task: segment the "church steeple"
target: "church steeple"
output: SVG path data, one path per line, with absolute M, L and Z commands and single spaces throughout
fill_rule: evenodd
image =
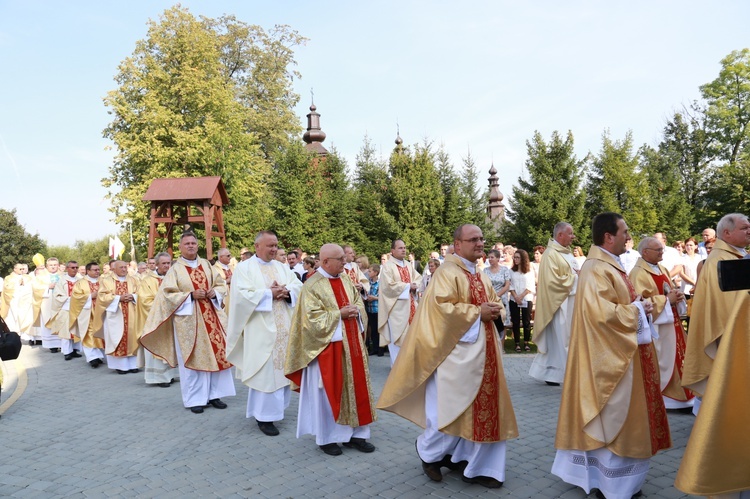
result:
M 497 228 L 504 220 L 504 206 L 502 202 L 504 198 L 499 189 L 499 180 L 496 169 L 493 162 L 489 171 L 490 175 L 489 179 L 489 201 L 487 207 L 487 221 Z
M 326 137 L 320 126 L 320 115 L 318 112 L 313 99 L 311 99 L 310 113 L 307 116 L 307 131 L 303 134 L 303 139 L 306 144 L 305 148 L 310 151 L 320 155 L 327 155 L 328 151 L 322 144 Z

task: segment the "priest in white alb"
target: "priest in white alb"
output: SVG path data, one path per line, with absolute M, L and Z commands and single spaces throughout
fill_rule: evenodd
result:
M 92 368 L 97 368 L 104 363 L 104 343 L 101 333 L 103 326 L 103 310 L 97 306 L 97 301 L 100 284 L 100 265 L 94 261 L 85 265 L 86 276 L 78 280 L 74 286 L 70 299 L 69 328 L 71 335 L 80 338 L 86 360 Z
M 116 371 L 120 374 L 135 373 L 139 372 L 137 365 L 138 338 L 140 332 L 137 327 L 136 306 L 139 279 L 128 274 L 128 263 L 119 260 L 114 263 L 112 276 L 103 278 L 100 286 L 97 307 L 105 311 L 103 333 L 108 367 Z
M 75 285 L 81 278 L 78 274 L 78 263 L 74 261 L 69 261 L 66 265 L 66 273 L 62 279 L 58 280 L 53 290 L 51 300 L 51 317 L 45 325 L 51 332 L 58 337 L 65 360 L 70 360 L 77 357 L 81 357 L 81 348 L 80 337 L 71 334 L 70 327 L 70 318 L 69 313 L 71 302 L 70 298 L 73 292 Z

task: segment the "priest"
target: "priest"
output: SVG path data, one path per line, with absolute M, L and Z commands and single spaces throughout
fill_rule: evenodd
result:
M 114 262 L 111 276 L 103 278 L 99 291 L 97 306 L 103 313 L 104 319 L 103 336 L 108 367 L 120 374 L 135 373 L 139 372 L 137 365 L 138 343 L 139 333 L 136 312 L 136 305 L 139 279 L 128 274 L 128 264 L 121 260 Z
M 333 456 L 342 455 L 342 450 L 337 443 L 368 453 L 375 451 L 375 446 L 366 440 L 370 437 L 370 425 L 376 418 L 371 389 L 368 364 L 363 335 L 366 328 L 366 315 L 360 292 L 344 273 L 345 251 L 337 244 L 324 244 L 319 251 L 321 266 L 315 274 L 307 280 L 302 289 L 292 320 L 284 372 L 293 383 L 292 388 L 300 391 L 297 437 L 307 434 L 315 435 L 316 442 L 324 453 Z
M 74 261 L 68 261 L 65 268 L 66 272 L 64 277 L 57 282 L 53 290 L 51 300 L 51 316 L 45 326 L 55 335 L 59 338 L 62 352 L 66 361 L 82 356 L 80 352 L 82 349 L 79 337 L 71 333 L 70 328 L 70 316 L 71 296 L 76 283 L 81 279 L 78 273 L 78 263 Z
M 84 278 L 77 281 L 73 288 L 70 301 L 69 322 L 69 328 L 71 335 L 80 338 L 86 360 L 92 368 L 98 368 L 103 362 L 105 357 L 104 350 L 104 342 L 102 338 L 103 318 L 103 310 L 97 306 L 97 302 L 100 283 L 100 265 L 94 261 L 85 265 L 86 274 Z

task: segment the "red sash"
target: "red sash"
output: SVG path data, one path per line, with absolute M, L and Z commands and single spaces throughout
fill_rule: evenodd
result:
M 68 281 L 66 282 L 67 286 L 67 292 L 68 296 L 70 296 L 72 295 L 72 291 L 75 285 L 75 282 Z
M 201 316 L 204 322 L 219 370 L 224 370 L 233 366 L 226 360 L 226 347 L 224 331 L 217 315 L 216 311 L 208 299 L 204 300 L 194 300 L 194 306 L 198 307 Z M 203 290 L 207 292 L 212 288 L 202 267 L 199 264 L 197 268 L 185 267 L 195 290 Z M 190 355 L 192 356 L 194 349 Z
M 99 288 L 99 282 L 95 282 L 87 281 L 89 285 L 90 290 L 90 294 L 93 294 L 94 292 L 98 292 Z M 96 303 L 97 298 L 92 298 L 92 311 L 95 309 Z
M 679 314 L 675 305 L 667 303 L 671 307 L 673 315 L 673 324 L 675 332 L 676 344 L 676 348 L 674 364 L 674 368 L 671 381 L 676 377 L 679 382 L 682 377 L 683 368 L 686 346 L 686 342 L 684 332 Z M 651 275 L 658 289 L 664 292 L 665 296 L 672 288 L 669 278 L 663 274 L 658 275 L 652 274 Z M 683 388 L 687 400 L 693 399 L 694 395 L 690 390 Z
M 638 345 L 640 359 L 648 417 L 652 454 L 656 454 L 657 450 L 670 448 L 671 443 L 668 420 L 660 388 L 660 378 L 656 353 L 653 343 Z M 633 285 L 624 271 L 617 269 L 628 288 L 631 303 L 635 300 L 637 295 Z
M 500 438 L 499 399 L 498 378 L 498 347 L 496 337 L 493 330 L 493 321 L 483 322 L 486 341 L 485 356 L 486 354 L 483 377 L 480 387 L 472 406 L 473 422 L 473 436 L 472 441 L 481 442 L 497 442 Z M 464 269 L 469 285 L 472 305 L 479 306 L 488 301 L 487 293 L 479 273 L 472 274 Z
M 359 427 L 369 424 L 373 421 L 367 379 L 356 318 L 342 319 L 344 337 L 344 341 L 332 342 L 317 356 L 324 388 L 334 416 L 334 420 L 338 422 L 340 413 L 344 382 L 343 375 L 343 364 L 346 360 L 342 342 L 346 341 L 349 348 L 351 365 L 353 377 L 353 384 Z M 345 290 L 341 278 L 333 278 L 329 280 L 339 308 L 351 304 Z
M 121 301 L 119 303 L 123 316 L 123 335 L 118 345 L 112 355 L 116 357 L 124 357 L 128 355 L 127 347 L 128 343 L 129 319 L 129 304 Z M 127 281 L 120 281 L 115 278 L 115 295 L 121 295 L 128 294 L 128 285 Z
M 411 283 L 410 276 L 409 268 L 405 265 L 403 267 L 396 265 L 402 282 L 407 283 Z M 416 305 L 414 297 L 414 294 L 410 292 L 409 294 L 410 304 L 410 308 L 408 324 L 411 324 L 415 314 Z

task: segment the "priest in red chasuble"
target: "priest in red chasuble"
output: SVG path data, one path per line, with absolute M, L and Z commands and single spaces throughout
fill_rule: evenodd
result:
M 505 479 L 506 440 L 518 437 L 517 424 L 503 371 L 500 340 L 493 321 L 505 317 L 505 310 L 487 275 L 476 270 L 476 263 L 484 250 L 484 239 L 481 229 L 474 225 L 461 225 L 454 233 L 454 254 L 446 256 L 444 262 L 433 274 L 378 402 L 379 408 L 398 414 L 426 429 L 417 439 L 417 449 L 425 474 L 434 481 L 442 481 L 441 467 L 461 471 L 463 481 L 491 488 L 500 487 Z
M 208 405 L 221 410 L 227 407 L 220 397 L 236 395 L 230 364 L 226 357 L 226 317 L 221 306 L 226 291 L 225 282 L 218 272 L 207 260 L 198 257 L 198 244 L 196 236 L 191 232 L 184 232 L 181 237 L 179 247 L 181 255 L 167 273 L 155 297 L 144 327 L 140 343 L 155 356 L 164 360 L 172 367 L 179 366 L 180 384 L 184 406 L 196 414 L 201 414 Z
M 369 377 L 368 361 L 362 332 L 366 330 L 367 318 L 360 293 L 344 272 L 345 252 L 339 245 L 327 244 L 320 248 L 321 265 L 318 270 L 303 286 L 291 322 L 285 367 L 285 373 L 292 382 L 292 388 L 300 391 L 297 437 L 308 434 L 315 435 L 317 443 L 326 454 L 334 456 L 343 454 L 338 442 L 362 452 L 372 452 L 376 448 L 366 440 L 370 435 L 370 425 L 376 418 Z
M 642 256 L 638 259 L 629 276 L 637 294 L 652 301 L 654 306 L 653 315 L 654 326 L 659 334 L 654 340 L 659 362 L 661 389 L 666 409 L 692 409 L 695 398 L 691 391 L 682 387 L 682 375 L 686 344 L 686 337 L 678 309 L 679 305 L 686 308 L 684 295 L 672 280 L 667 269 L 659 263 L 663 259 L 664 247 L 659 239 L 652 237 L 646 237 L 639 242 L 638 251 Z
M 602 213 L 595 217 L 592 224 L 593 244 L 580 271 L 573 315 L 567 365 L 563 386 L 555 444 L 557 451 L 551 472 L 569 483 L 582 487 L 587 494 L 594 488 L 607 499 L 628 499 L 639 492 L 648 472 L 650 458 L 660 450 L 671 447 L 671 438 L 660 386 L 659 366 L 647 315 L 653 313 L 653 303 L 637 294 L 619 259 L 630 236 L 625 220 L 617 213 Z

